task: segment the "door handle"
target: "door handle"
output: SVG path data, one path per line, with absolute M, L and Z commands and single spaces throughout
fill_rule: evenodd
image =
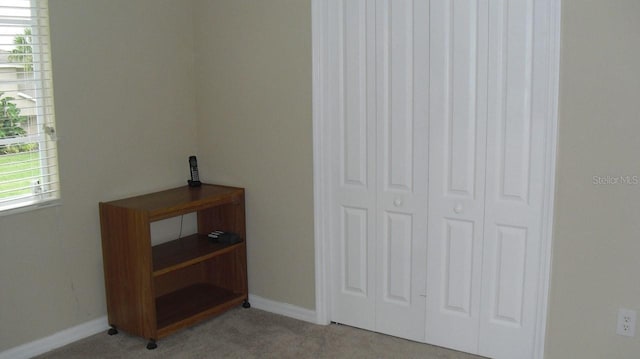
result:
M 453 209 L 456 214 L 460 214 L 463 210 L 463 208 L 462 204 L 459 203 L 455 205 Z
M 398 198 L 396 198 L 393 203 L 394 203 L 395 208 L 396 207 L 400 207 L 404 204 L 403 203 L 402 199 Z

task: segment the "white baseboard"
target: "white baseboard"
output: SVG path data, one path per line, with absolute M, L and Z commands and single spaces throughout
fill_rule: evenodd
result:
M 44 338 L 40 339 L 0 352 L 0 359 L 25 359 L 34 357 L 60 347 L 106 330 L 109 328 L 107 318 L 108 317 L 104 316 L 103 317 L 69 328 Z
M 315 311 L 289 304 L 270 300 L 259 296 L 250 294 L 249 296 L 249 300 L 251 307 L 273 313 L 316 324 L 317 324 L 317 317 Z

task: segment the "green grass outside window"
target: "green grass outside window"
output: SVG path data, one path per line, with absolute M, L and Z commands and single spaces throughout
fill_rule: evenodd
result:
M 33 152 L 29 152 L 13 154 L 0 155 L 0 199 L 31 193 L 31 186 L 33 178 L 40 175 L 40 163 L 38 150 Z M 13 181 L 9 183 L 3 183 L 6 181 Z M 21 172 L 13 173 L 17 171 Z M 19 189 L 23 187 L 27 188 Z

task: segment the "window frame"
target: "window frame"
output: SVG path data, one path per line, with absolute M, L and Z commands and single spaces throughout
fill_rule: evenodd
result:
M 33 184 L 31 193 L 0 199 L 0 216 L 30 211 L 40 208 L 54 206 L 60 204 L 61 199 L 59 175 L 57 136 L 55 124 L 55 115 L 53 89 L 50 34 L 48 0 L 29 0 L 31 13 L 29 18 L 14 17 L 6 14 L 4 19 L 0 14 L 0 24 L 31 29 L 31 49 L 33 79 L 27 82 L 33 85 L 34 96 L 30 100 L 34 101 L 36 133 L 27 135 L 23 137 L 0 138 L 0 145 L 38 143 L 39 166 L 40 174 L 36 177 L 38 182 Z M 20 96 L 19 88 L 15 93 Z

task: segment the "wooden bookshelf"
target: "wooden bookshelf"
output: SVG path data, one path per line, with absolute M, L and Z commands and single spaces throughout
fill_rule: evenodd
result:
M 221 313 L 237 305 L 249 306 L 246 270 L 246 247 L 244 189 L 240 188 L 205 184 L 200 187 L 183 187 L 99 204 L 100 212 L 105 282 L 109 323 L 112 327 L 108 334 L 116 334 L 119 329 L 149 339 L 148 348 L 155 349 L 157 340 L 175 331 Z M 152 222 L 193 212 L 197 212 L 198 233 L 154 246 L 151 245 L 150 226 Z M 242 241 L 234 244 L 212 243 L 206 235 L 215 230 L 237 233 Z

